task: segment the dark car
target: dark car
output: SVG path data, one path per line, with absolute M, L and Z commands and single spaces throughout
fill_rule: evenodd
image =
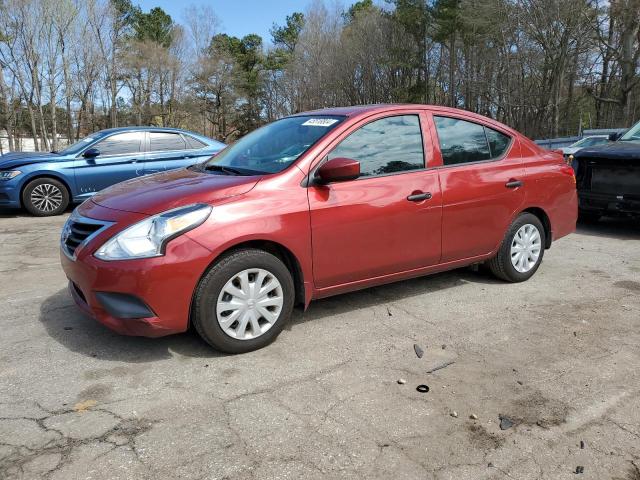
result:
M 575 230 L 577 206 L 574 171 L 557 152 L 543 150 L 521 134 L 491 119 L 457 109 L 418 105 L 375 105 L 329 109 L 293 115 L 254 131 L 204 164 L 115 185 L 84 202 L 68 219 L 61 236 L 61 259 L 72 295 L 79 307 L 113 330 L 128 335 L 160 336 L 185 331 L 191 324 L 208 343 L 222 351 L 238 353 L 262 347 L 274 339 L 289 320 L 294 304 L 308 305 L 311 300 L 483 262 L 503 281 L 522 282 L 534 275 L 551 243 Z
M 624 215 L 640 215 L 640 121 L 617 140 L 614 133 L 611 140 L 616 140 L 608 144 L 581 149 L 574 154 L 574 164 L 576 168 L 577 184 L 579 199 L 579 215 L 584 220 L 595 221 L 605 214 Z
M 15 152 L 0 156 L 0 207 L 24 207 L 35 216 L 48 216 L 62 214 L 70 203 L 80 202 L 111 185 L 136 177 L 183 167 L 202 162 L 223 149 L 225 144 L 191 132 L 176 129 L 145 127 L 126 127 L 99 131 L 58 152 Z

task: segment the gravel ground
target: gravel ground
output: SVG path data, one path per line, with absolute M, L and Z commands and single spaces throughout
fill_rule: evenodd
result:
M 315 478 L 446 479 L 591 479 L 640 480 L 640 222 L 608 219 L 596 225 L 580 226 L 578 233 L 554 243 L 538 273 L 527 283 L 513 285 L 494 281 L 488 274 L 459 270 L 314 302 L 304 316 L 301 312 L 271 347 L 241 356 L 219 355 L 191 333 L 156 340 L 118 336 L 80 313 L 67 295 L 65 277 L 58 264 L 58 234 L 66 217 L 41 219 L 0 211 L 0 329 L 0 478 L 103 479 L 311 479 Z M 507 417 L 515 425 L 501 431 L 499 415 Z M 423 358 L 416 357 L 414 343 L 425 349 Z M 417 384 L 428 384 L 429 393 L 416 392 Z M 456 362 L 430 374 L 426 371 L 449 362 Z

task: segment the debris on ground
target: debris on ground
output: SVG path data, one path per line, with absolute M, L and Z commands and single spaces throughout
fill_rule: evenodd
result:
M 391 318 L 392 314 L 391 311 L 389 307 L 387 307 L 387 312 L 389 317 L 390 316 Z
M 73 330 L 73 327 L 67 326 L 66 327 L 65 325 L 64 330 L 68 331 Z
M 444 343 L 441 347 L 443 350 L 446 349 L 446 345 Z
M 429 391 L 429 387 L 427 385 L 423 384 L 416 386 L 416 390 L 421 393 L 426 393 Z
M 582 466 L 577 466 L 575 470 L 576 475 L 577 474 L 581 474 L 584 473 L 584 467 Z
M 499 414 L 500 425 L 500 429 L 502 430 L 506 430 L 514 426 L 514 421 L 509 418 L 501 414 Z
M 494 467 L 494 464 L 491 462 L 489 462 L 487 466 L 491 468 L 492 467 Z
M 582 439 L 580 442 L 580 449 L 584 449 L 585 447 L 585 443 Z
M 397 383 L 402 385 L 405 384 L 406 384 L 406 380 L 402 378 L 401 378 L 397 380 Z
M 523 382 L 519 380 L 517 380 L 517 382 L 519 385 L 523 385 Z
M 449 361 L 445 363 L 431 369 L 426 372 L 427 373 L 429 374 L 439 370 L 447 367 L 455 363 L 455 361 Z
M 420 345 L 414 344 L 414 350 L 418 358 L 422 358 L 424 354 L 424 350 L 419 346 Z
M 475 414 L 471 414 L 470 417 L 470 419 L 475 420 L 479 419 L 477 418 L 479 417 Z
M 95 400 L 85 400 L 87 401 L 80 402 L 75 404 L 73 408 L 74 411 L 80 413 L 84 412 L 93 407 L 99 403 Z
M 455 411 L 454 411 L 450 413 L 451 416 L 455 418 L 459 417 L 458 416 L 458 413 Z

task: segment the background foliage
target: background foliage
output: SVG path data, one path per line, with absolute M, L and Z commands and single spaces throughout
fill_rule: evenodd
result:
M 493 117 L 535 138 L 574 134 L 584 127 L 629 127 L 639 116 L 640 0 L 387 0 L 380 3 L 363 0 L 346 9 L 313 0 L 303 12 L 292 12 L 283 25 L 273 25 L 270 40 L 254 34 L 239 38 L 220 32 L 214 10 L 206 7 L 188 7 L 180 25 L 159 7 L 145 13 L 129 0 L 0 0 L 0 130 L 7 131 L 12 150 L 21 136 L 35 137 L 40 150 L 57 149 L 60 137 L 76 139 L 101 128 L 136 124 L 184 127 L 229 142 L 264 123 L 295 112 L 338 105 L 395 102 L 426 103 L 455 106 Z

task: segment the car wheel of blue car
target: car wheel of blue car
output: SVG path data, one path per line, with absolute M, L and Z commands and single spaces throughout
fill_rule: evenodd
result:
M 66 209 L 69 203 L 70 196 L 66 186 L 56 179 L 50 178 L 39 178 L 30 182 L 25 188 L 22 195 L 23 206 L 32 214 L 36 216 L 52 216 L 62 214 Z

